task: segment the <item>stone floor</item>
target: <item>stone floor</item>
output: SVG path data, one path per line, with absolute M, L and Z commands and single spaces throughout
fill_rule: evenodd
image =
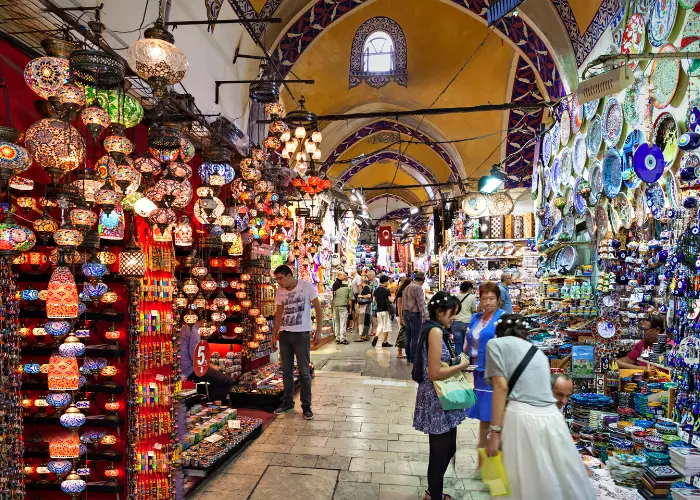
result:
M 412 428 L 412 414 L 415 403 L 416 384 L 410 380 L 410 367 L 405 361 L 396 359 L 396 348 L 372 348 L 369 343 L 354 343 L 347 346 L 337 346 L 332 343 L 311 354 L 317 370 L 312 389 L 314 421 L 303 420 L 298 400 L 294 414 L 286 414 L 275 419 L 260 437 L 211 478 L 201 485 L 191 498 L 198 500 L 268 500 L 273 499 L 336 500 L 421 500 L 427 487 L 428 437 Z M 460 500 L 478 500 L 490 498 L 476 470 L 476 421 L 467 420 L 458 428 L 458 448 L 456 458 L 446 473 L 445 492 Z

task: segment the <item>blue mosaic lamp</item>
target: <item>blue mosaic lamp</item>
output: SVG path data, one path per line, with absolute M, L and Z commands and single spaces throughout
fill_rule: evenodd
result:
M 62 426 L 71 429 L 76 429 L 80 427 L 84 424 L 86 420 L 86 416 L 72 403 L 66 410 L 63 415 L 59 419 Z

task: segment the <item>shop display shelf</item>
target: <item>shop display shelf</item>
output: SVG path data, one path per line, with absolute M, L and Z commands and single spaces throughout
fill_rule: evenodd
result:
M 35 272 L 31 271 L 26 273 L 19 273 L 17 282 L 36 282 L 47 283 L 47 273 L 39 271 Z M 105 283 L 123 283 L 124 279 L 122 276 L 116 273 L 109 273 L 101 278 L 101 281 Z M 85 275 L 80 272 L 76 272 L 74 276 L 76 284 L 83 284 L 86 280 Z
M 243 339 L 239 336 L 238 336 L 234 338 L 211 338 L 211 337 L 206 339 L 208 343 L 213 344 L 241 344 Z
M 117 462 L 121 461 L 123 457 L 123 453 L 110 450 L 94 450 L 89 447 L 85 458 L 88 460 L 92 460 L 113 462 Z M 49 459 L 50 457 L 48 446 L 44 448 L 31 448 L 25 449 L 23 456 L 25 458 Z
M 176 400 L 180 405 L 184 405 L 186 409 L 188 409 L 195 405 L 206 401 L 207 399 L 206 394 L 197 393 L 195 389 L 194 392 L 188 390 L 188 394 L 184 396 L 177 395 L 175 396 Z
M 205 478 L 217 471 L 222 465 L 239 452 L 252 441 L 261 435 L 262 431 L 262 425 L 260 425 L 252 431 L 240 442 L 233 447 L 221 457 L 207 467 L 203 467 L 199 468 L 195 467 L 185 467 L 182 469 L 184 476 L 191 476 Z
M 118 482 L 112 481 L 95 481 L 93 482 L 87 482 L 86 490 L 91 493 L 119 493 L 122 491 L 122 487 Z M 59 481 L 52 482 L 42 481 L 37 481 L 33 482 L 29 482 L 25 483 L 25 489 L 28 491 L 61 491 L 61 482 Z
M 124 319 L 124 313 L 112 311 L 93 311 L 89 309 L 85 312 L 85 319 L 94 321 L 101 320 L 107 321 L 111 323 L 121 323 Z M 30 309 L 21 309 L 19 313 L 19 318 L 25 318 L 46 319 L 46 312 L 45 308 Z
M 98 345 L 86 345 L 86 356 L 113 358 L 125 356 L 125 350 L 122 348 L 114 345 L 104 344 Z M 49 356 L 58 350 L 58 343 L 51 345 L 37 345 L 23 346 L 20 353 L 24 356 Z
M 79 392 L 92 392 L 112 394 L 121 394 L 125 391 L 122 385 L 113 383 L 108 381 L 108 382 L 97 383 L 93 382 L 87 382 Z M 26 380 L 22 381 L 22 390 L 48 391 L 48 381 L 43 381 Z
M 591 246 L 593 243 L 589 241 L 585 242 L 569 241 L 571 242 L 563 242 L 555 246 L 546 249 L 539 252 L 540 254 L 545 255 L 549 255 L 565 247 L 570 246 Z
M 84 426 L 93 427 L 101 427 L 118 428 L 123 422 L 123 418 L 113 415 L 89 415 L 86 419 Z M 24 425 L 58 425 L 60 422 L 58 414 L 50 415 L 45 415 L 35 414 L 22 417 Z

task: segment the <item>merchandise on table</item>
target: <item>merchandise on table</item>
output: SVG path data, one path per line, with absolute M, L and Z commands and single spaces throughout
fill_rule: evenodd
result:
M 232 392 L 239 393 L 245 393 L 249 392 L 256 393 L 268 393 L 275 394 L 283 392 L 283 377 L 282 368 L 280 363 L 271 363 L 260 368 L 251 371 L 242 375 L 235 386 L 232 388 Z M 295 384 L 298 382 L 299 374 L 297 366 L 295 362 L 294 375 Z M 311 375 L 313 378 L 314 370 L 314 366 L 312 361 L 309 366 Z
M 235 419 L 236 410 L 232 409 L 235 418 L 231 418 L 231 414 L 212 418 L 215 423 L 210 425 L 215 428 L 214 432 L 210 432 L 197 442 L 187 441 L 192 443 L 181 453 L 182 464 L 185 469 L 206 469 L 212 466 L 234 448 L 242 443 L 254 432 L 262 426 L 262 419 L 242 416 Z M 210 427 L 208 421 L 204 426 Z

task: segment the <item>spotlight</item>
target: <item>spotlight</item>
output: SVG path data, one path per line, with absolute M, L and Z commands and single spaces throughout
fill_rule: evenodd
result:
M 419 213 L 420 209 L 418 207 L 414 206 L 413 206 L 410 211 L 411 214 L 415 214 Z
M 505 173 L 500 170 L 495 164 L 491 170 L 490 175 L 481 177 L 478 182 L 478 187 L 479 191 L 483 193 L 490 194 L 496 191 L 503 183 L 505 179 Z

